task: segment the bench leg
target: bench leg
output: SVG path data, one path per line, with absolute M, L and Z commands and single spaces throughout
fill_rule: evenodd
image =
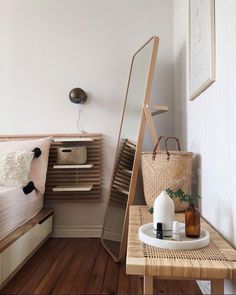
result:
M 224 294 L 224 280 L 211 280 L 211 294 L 220 294 L 220 295 Z
M 154 277 L 145 275 L 144 278 L 144 295 L 152 295 L 153 293 L 153 278 Z

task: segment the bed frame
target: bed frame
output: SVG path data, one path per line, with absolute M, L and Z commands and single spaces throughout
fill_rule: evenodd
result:
M 0 242 L 0 289 L 4 287 L 4 286 L 26 262 L 38 249 L 47 239 L 52 231 L 53 211 L 52 209 L 44 209 L 33 218 L 12 232 Z M 93 145 L 91 149 L 91 156 L 95 162 L 94 166 L 95 172 L 92 170 L 92 177 L 98 179 L 98 183 L 100 183 L 101 173 L 101 134 L 84 134 L 83 137 L 88 136 L 93 138 Z M 38 134 L 36 135 L 8 135 L 0 136 L 0 141 L 25 140 L 29 140 L 51 136 L 55 138 L 79 137 L 82 136 L 81 134 Z M 54 175 L 56 174 L 52 164 L 55 159 L 55 143 L 51 145 L 49 160 L 49 164 L 47 178 L 45 196 L 47 200 L 48 191 L 52 190 L 48 183 L 54 183 Z M 92 198 L 94 194 L 100 197 L 100 184 L 98 185 L 94 185 L 94 190 L 85 197 L 86 201 L 90 197 Z
M 0 289 L 4 287 L 7 283 L 32 256 L 48 238 L 52 231 L 53 215 L 53 209 L 42 209 L 37 215 L 22 225 L 17 228 L 7 236 L 4 239 L 0 240 Z M 25 140 L 39 137 L 41 136 L 29 136 L 25 135 L 17 136 L 8 136 L 0 136 L 0 141 L 19 140 Z
M 33 218 L 12 232 L 6 237 L 0 241 L 0 288 L 4 287 L 4 286 L 39 248 L 48 238 L 52 231 L 53 211 L 52 209 L 43 209 Z

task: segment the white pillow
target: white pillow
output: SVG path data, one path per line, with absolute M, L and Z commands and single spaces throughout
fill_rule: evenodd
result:
M 5 186 L 15 186 L 24 187 L 29 181 L 28 177 L 30 172 L 31 164 L 34 154 L 33 152 L 19 151 L 14 151 L 16 152 L 12 152 L 4 153 L 0 154 L 0 185 Z
M 29 180 L 34 182 L 35 187 L 39 190 L 42 195 L 44 194 L 45 188 L 46 177 L 48 164 L 49 150 L 50 149 L 51 137 L 46 137 L 48 138 L 42 138 L 34 140 L 30 140 L 20 141 L 22 140 L 0 142 L 0 153 L 7 152 L 20 151 L 24 151 L 31 152 L 34 148 L 39 147 L 42 153 L 39 157 L 40 158 L 35 158 L 32 162 L 32 163 L 29 176 Z

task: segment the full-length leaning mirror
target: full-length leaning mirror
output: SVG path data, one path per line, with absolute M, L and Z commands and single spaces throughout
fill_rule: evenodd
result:
M 109 199 L 104 222 L 102 237 L 102 243 L 115 261 L 119 261 L 124 257 L 127 239 L 127 222 L 129 205 L 133 203 L 134 199 L 140 162 L 141 152 L 145 126 L 144 106 L 148 104 L 150 96 L 159 40 L 155 35 L 139 49 L 134 55 L 132 59 L 126 95 L 117 148 Z

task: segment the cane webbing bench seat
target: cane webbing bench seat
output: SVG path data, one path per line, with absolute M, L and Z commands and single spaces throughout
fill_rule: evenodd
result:
M 139 240 L 138 234 L 138 230 L 141 225 L 152 222 L 152 216 L 148 211 L 148 206 L 130 206 L 128 242 L 127 252 L 126 273 L 132 275 L 144 275 L 144 288 L 146 294 L 152 294 L 152 280 L 154 276 L 164 279 L 175 279 L 208 280 L 212 280 L 212 293 L 219 294 L 223 293 L 223 279 L 236 279 L 236 252 L 234 248 L 230 246 L 224 238 L 215 230 L 205 220 L 201 219 L 201 227 L 210 233 L 210 244 L 204 248 L 196 250 L 171 250 L 154 247 L 145 244 Z M 184 222 L 184 213 L 177 213 L 174 218 L 180 222 Z

